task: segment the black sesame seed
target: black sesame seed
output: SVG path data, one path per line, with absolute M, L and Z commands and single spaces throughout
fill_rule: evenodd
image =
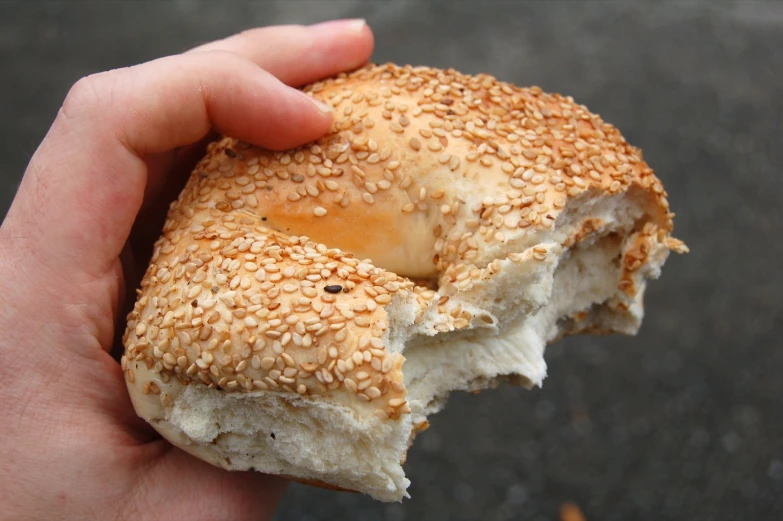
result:
M 191 302 L 191 306 L 195 308 L 196 307 L 198 306 L 198 301 L 199 300 L 195 299 Z
M 224 150 L 225 154 L 230 157 L 233 158 L 237 157 L 237 153 L 232 150 L 233 149 L 227 148 L 225 149 Z
M 335 293 L 335 294 L 340 292 L 343 291 L 343 287 L 340 285 L 326 285 L 324 288 L 325 291 L 329 293 Z
M 273 439 L 276 439 L 276 437 L 274 433 L 270 433 L 270 437 Z
M 262 219 L 262 221 L 267 221 L 267 217 L 263 216 Z

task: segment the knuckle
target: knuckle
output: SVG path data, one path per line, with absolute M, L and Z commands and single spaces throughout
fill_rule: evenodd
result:
M 101 114 L 105 109 L 109 109 L 113 105 L 118 83 L 117 74 L 121 74 L 119 70 L 95 73 L 83 77 L 76 81 L 69 90 L 64 100 L 59 114 L 67 120 L 77 120 L 91 117 L 96 114 Z
M 83 77 L 80 79 L 71 87 L 66 96 L 62 108 L 64 113 L 67 117 L 71 117 L 81 113 L 93 106 L 100 101 L 99 87 L 95 84 L 101 82 L 101 72 Z

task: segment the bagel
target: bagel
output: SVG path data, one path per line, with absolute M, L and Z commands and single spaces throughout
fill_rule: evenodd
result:
M 643 317 L 643 296 L 648 279 L 657 278 L 670 252 L 687 252 L 686 246 L 672 236 L 673 218 L 662 182 L 618 130 L 568 97 L 515 86 L 486 75 L 466 75 L 450 69 L 375 64 L 304 87 L 304 91 L 334 107 L 333 131 L 316 142 L 285 152 L 271 152 L 225 136 L 210 144 L 169 213 L 127 321 L 122 367 L 135 411 L 173 445 L 226 470 L 256 470 L 335 489 L 360 492 L 382 501 L 398 501 L 409 495 L 403 464 L 414 437 L 428 426 L 428 417 L 443 407 L 451 390 L 476 391 L 506 382 L 528 388 L 541 385 L 546 373 L 543 348 L 553 340 L 576 333 L 636 333 Z

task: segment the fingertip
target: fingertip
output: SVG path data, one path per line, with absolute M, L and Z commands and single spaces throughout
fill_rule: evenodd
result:
M 291 149 L 316 140 L 324 136 L 331 130 L 333 119 L 333 109 L 322 101 L 298 91 L 306 101 L 287 112 L 291 117 L 282 116 L 270 118 L 267 122 L 254 137 L 253 144 L 275 151 L 281 151 Z
M 252 114 L 250 126 L 236 125 L 229 121 L 225 124 L 238 133 L 228 131 L 223 133 L 271 150 L 280 151 L 296 147 L 315 140 L 327 134 L 331 129 L 333 118 L 333 108 L 323 101 L 305 92 L 283 84 L 259 69 L 261 82 L 258 89 L 274 97 L 275 103 L 258 103 L 257 99 L 248 98 L 252 106 L 246 106 L 237 116 L 241 118 Z
M 367 40 L 371 48 L 374 46 L 374 34 L 368 22 L 364 19 L 360 19 L 358 20 L 354 20 L 351 24 L 351 29 L 356 33 L 366 40 Z
M 363 60 L 359 65 L 361 65 L 369 61 L 374 51 L 375 41 L 374 34 L 368 23 L 363 19 L 361 26 L 356 28 L 356 30 L 363 42 L 365 53 Z
M 370 57 L 374 49 L 375 40 L 372 30 L 365 19 L 359 18 L 357 19 L 347 19 L 331 20 L 307 26 L 310 31 L 317 36 L 329 37 L 333 38 L 338 36 L 346 48 L 352 49 L 355 63 L 347 68 L 353 68 L 363 65 Z
M 331 121 L 333 113 L 333 108 L 327 104 L 320 100 L 314 97 L 305 94 L 309 101 L 314 105 L 321 115 L 327 116 Z
M 313 24 L 307 26 L 310 31 L 330 33 L 339 32 L 363 34 L 367 27 L 367 23 L 365 19 L 361 18 L 355 19 L 341 19 L 329 20 Z

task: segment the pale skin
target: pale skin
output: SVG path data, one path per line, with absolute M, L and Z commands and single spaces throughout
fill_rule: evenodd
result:
M 216 131 L 276 151 L 306 143 L 327 133 L 334 115 L 294 88 L 363 65 L 373 52 L 373 35 L 363 21 L 343 20 L 312 26 L 283 26 L 255 29 L 169 57 L 128 68 L 92 75 L 74 84 L 45 138 L 34 154 L 0 232 L 0 443 L 0 519 L 29 520 L 120 519 L 270 520 L 285 489 L 285 480 L 253 472 L 228 472 L 199 461 L 165 442 L 134 413 L 116 354 L 125 319 L 123 304 L 132 299 L 169 202 L 175 197 L 206 142 Z

